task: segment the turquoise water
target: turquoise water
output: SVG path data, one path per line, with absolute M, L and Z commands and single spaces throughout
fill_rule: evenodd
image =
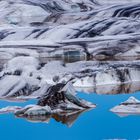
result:
M 138 99 L 140 99 L 140 92 L 133 94 L 108 95 L 103 95 L 89 94 L 89 95 L 81 93 L 78 94 L 79 96 L 92 102 L 97 104 L 98 105 L 96 109 L 83 113 L 70 128 L 63 124 L 59 122 L 57 122 L 53 119 L 51 119 L 49 123 L 35 123 L 29 122 L 24 119 L 19 118 L 15 118 L 13 114 L 8 114 L 0 115 L 0 139 L 3 140 L 26 140 L 24 139 L 31 140 L 42 140 L 40 139 L 47 140 L 95 140 L 114 139 L 119 138 L 117 139 L 122 139 L 135 140 L 140 138 L 140 116 L 134 116 L 122 117 L 122 118 L 113 113 L 108 110 L 118 104 L 120 104 L 119 103 L 128 99 L 128 97 L 133 96 L 137 98 Z M 25 106 L 26 104 L 35 103 L 35 101 L 30 101 L 26 103 L 13 103 L 4 101 L 0 101 L 0 107 L 3 107 L 11 105 L 16 105 Z

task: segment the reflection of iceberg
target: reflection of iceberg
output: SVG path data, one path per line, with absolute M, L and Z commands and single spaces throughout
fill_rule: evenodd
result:
M 133 115 L 140 115 L 140 101 L 133 97 L 131 97 L 126 101 L 124 102 L 117 106 L 116 106 L 109 111 L 111 111 L 117 114 L 122 117 L 124 116 Z
M 65 124 L 70 127 L 70 126 L 74 125 L 73 124 L 77 119 L 83 112 L 87 111 L 88 110 L 84 110 L 80 111 L 76 111 L 72 113 L 57 114 L 55 114 L 52 116 L 57 122 L 61 122 L 61 123 Z
M 49 114 L 47 115 L 43 115 L 29 116 L 21 116 L 23 117 L 15 115 L 17 118 L 24 118 L 28 121 L 31 122 L 35 122 L 33 123 L 38 122 L 49 123 L 50 119 L 51 119 L 51 115 Z
M 40 122 L 49 123 L 50 119 L 53 118 L 58 122 L 60 122 L 67 125 L 67 126 L 71 127 L 73 124 L 81 114 L 87 111 L 89 111 L 89 109 L 77 110 L 74 111 L 70 110 L 72 111 L 68 110 L 70 111 L 65 111 L 58 109 L 51 111 L 49 107 L 45 106 L 47 107 L 42 107 L 35 105 L 29 105 L 23 108 L 14 106 L 12 107 L 8 107 L 0 109 L 0 114 L 11 113 L 9 112 L 14 112 L 15 116 L 18 118 L 24 118 L 29 121 L 32 122 Z
M 57 114 L 55 113 L 51 115 L 50 114 L 46 115 L 42 115 L 30 116 L 15 116 L 19 118 L 24 118 L 28 120 L 26 121 L 35 122 L 40 122 L 49 123 L 50 119 L 53 118 L 58 122 L 60 122 L 67 125 L 69 127 L 71 127 L 73 124 L 81 114 L 82 113 L 88 110 L 83 110 L 85 111 L 75 111 L 71 113 L 61 113 Z

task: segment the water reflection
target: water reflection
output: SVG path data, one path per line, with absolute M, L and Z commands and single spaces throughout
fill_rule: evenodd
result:
M 134 116 L 140 116 L 140 114 L 138 113 L 130 113 L 132 114 L 126 113 L 113 113 L 115 114 L 119 117 L 123 118 L 121 117 L 127 117 L 131 115 Z
M 102 85 L 94 86 L 93 84 L 93 87 L 87 88 L 76 87 L 76 90 L 78 91 L 87 92 L 85 93 L 89 93 L 104 94 L 109 95 L 113 94 L 111 95 L 120 94 L 125 94 L 123 93 L 128 94 L 133 93 L 137 91 L 140 91 L 140 82 L 127 82 L 129 83 L 119 84 L 106 85 Z
M 82 113 L 89 111 L 89 109 L 85 109 L 85 110 L 80 111 L 82 110 L 72 112 L 70 113 L 59 113 L 55 114 L 57 113 L 50 115 L 43 115 L 27 116 L 15 116 L 18 118 L 23 118 L 30 122 L 37 123 L 43 122 L 44 123 L 49 123 L 51 119 L 52 118 L 56 120 L 57 122 L 61 122 L 63 124 L 68 125 L 66 126 L 71 127 Z

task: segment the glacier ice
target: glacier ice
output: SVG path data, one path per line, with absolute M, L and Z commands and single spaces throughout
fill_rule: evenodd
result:
M 120 116 L 136 115 L 140 114 L 140 101 L 134 97 L 132 96 L 133 97 L 129 97 L 129 99 L 124 102 L 123 102 L 117 106 L 116 106 L 109 111 L 111 111 L 119 115 Z

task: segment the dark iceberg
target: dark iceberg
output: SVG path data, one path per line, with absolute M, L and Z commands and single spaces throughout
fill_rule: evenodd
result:
M 70 83 L 65 84 L 59 83 L 54 86 L 50 86 L 47 91 L 43 96 L 39 98 L 37 105 L 28 105 L 24 107 L 14 106 L 10 106 L 0 109 L 0 114 L 7 113 L 14 113 L 16 117 L 21 118 L 25 118 L 28 120 L 35 122 L 47 122 L 51 119 L 49 118 L 54 118 L 56 121 L 61 122 L 68 125 L 70 127 L 81 113 L 87 111 L 96 107 L 96 105 L 76 97 L 75 92 L 70 85 Z

